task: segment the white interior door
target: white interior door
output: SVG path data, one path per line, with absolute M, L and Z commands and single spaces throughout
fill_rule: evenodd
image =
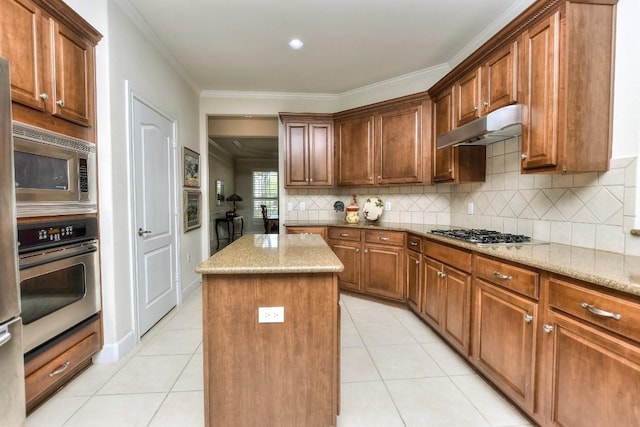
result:
M 134 196 L 135 217 L 134 221 L 135 257 L 138 333 L 140 337 L 146 332 L 176 305 L 177 301 L 176 217 L 177 213 L 175 177 L 176 173 L 175 122 L 145 102 L 134 95 L 131 99 Z

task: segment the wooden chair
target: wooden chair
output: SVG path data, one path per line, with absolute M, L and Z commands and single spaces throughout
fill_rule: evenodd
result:
M 261 210 L 264 224 L 265 234 L 279 234 L 279 221 L 276 219 L 269 219 L 268 216 L 267 209 L 266 205 L 260 205 Z

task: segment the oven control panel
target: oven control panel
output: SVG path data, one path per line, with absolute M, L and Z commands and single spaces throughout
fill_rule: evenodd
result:
M 20 253 L 28 251 L 57 246 L 74 242 L 78 242 L 97 238 L 97 222 L 95 218 L 82 219 L 52 222 L 41 222 L 18 224 L 18 248 Z

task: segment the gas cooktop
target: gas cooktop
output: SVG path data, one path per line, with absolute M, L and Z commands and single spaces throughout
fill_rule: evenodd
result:
M 436 229 L 431 231 L 432 233 L 480 245 L 518 245 L 539 244 L 543 244 L 548 242 L 534 241 L 529 236 L 523 235 L 504 233 L 490 230 L 480 229 Z

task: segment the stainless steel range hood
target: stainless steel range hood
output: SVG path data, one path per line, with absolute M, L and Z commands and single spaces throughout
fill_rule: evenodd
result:
M 462 144 L 477 145 L 485 145 L 504 140 L 521 135 L 522 109 L 522 105 L 517 104 L 501 108 L 452 130 L 438 137 L 436 141 L 436 145 L 438 149 Z

